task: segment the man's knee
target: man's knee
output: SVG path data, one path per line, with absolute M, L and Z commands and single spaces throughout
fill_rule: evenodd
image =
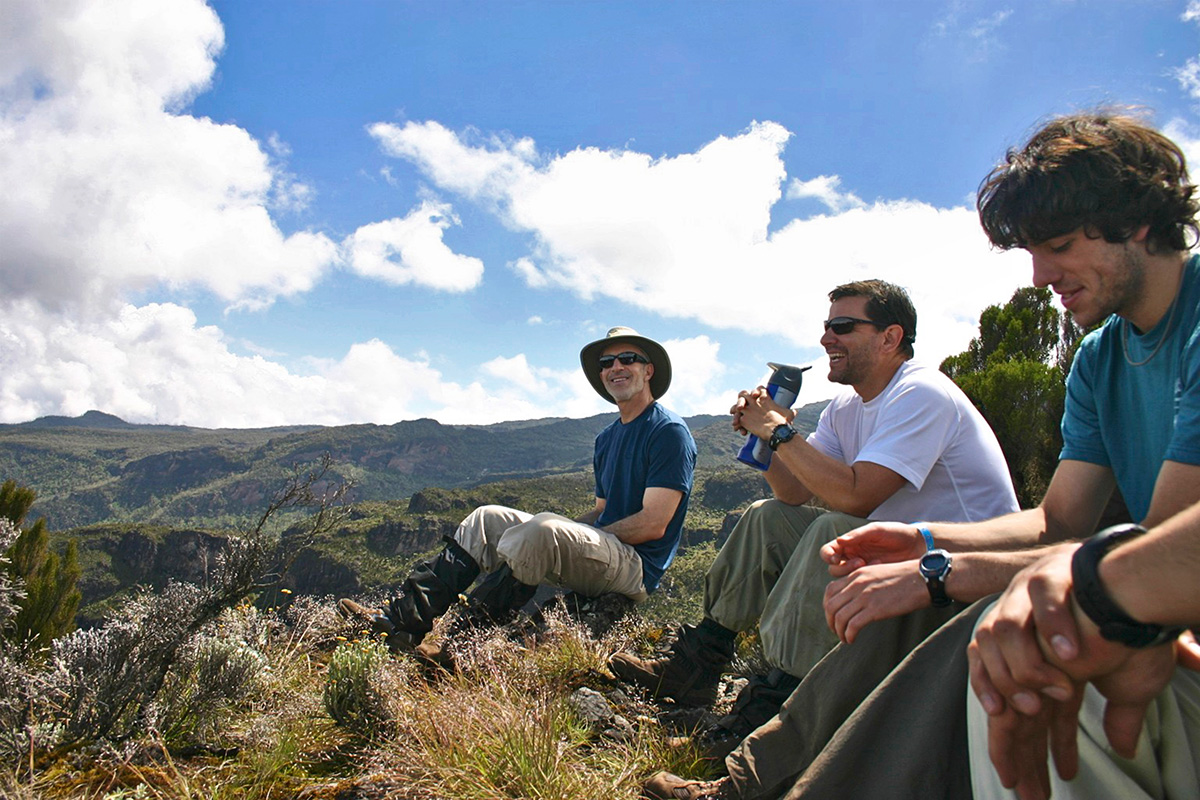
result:
M 742 541 L 756 546 L 767 541 L 786 541 L 794 543 L 812 522 L 824 515 L 821 510 L 808 506 L 791 506 L 773 498 L 757 500 L 745 510 L 731 532 L 723 550 L 727 547 L 735 550 Z
M 554 521 L 562 519 L 559 515 L 545 512 L 536 515 L 525 521 L 506 529 L 499 538 L 496 549 L 499 556 L 510 564 L 515 560 L 522 560 L 522 554 L 556 547 L 556 527 Z
M 838 512 L 826 512 L 815 518 L 809 525 L 806 531 L 806 538 L 824 543 L 834 540 L 839 536 L 865 524 L 868 520 Z

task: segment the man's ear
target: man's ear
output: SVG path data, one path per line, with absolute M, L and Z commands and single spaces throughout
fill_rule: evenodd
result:
M 884 332 L 884 342 L 886 349 L 894 351 L 899 351 L 904 337 L 904 332 L 903 327 L 898 324 L 892 324 L 887 327 Z
M 647 380 L 653 377 L 654 373 L 654 363 L 646 363 L 646 376 Z

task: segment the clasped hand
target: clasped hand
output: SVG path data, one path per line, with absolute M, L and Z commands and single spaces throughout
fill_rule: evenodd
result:
M 1054 548 L 1050 554 L 1021 571 L 980 622 L 968 650 L 971 685 L 988 716 L 988 752 L 1004 787 L 1015 788 L 1021 800 L 1042 800 L 1051 794 L 1046 749 L 1052 754 L 1058 774 L 1067 781 L 1078 771 L 1077 731 L 1084 686 L 1089 681 L 1106 698 L 1103 728 L 1115 752 L 1132 758 L 1149 703 L 1166 687 L 1176 666 L 1177 646 L 1181 663 L 1191 666 L 1200 658 L 1200 651 L 1190 633 L 1176 642 L 1138 651 L 1103 639 L 1095 625 L 1079 609 L 1072 597 L 1071 558 L 1077 545 Z
M 762 439 L 770 437 L 775 428 L 781 424 L 790 423 L 794 418 L 795 412 L 775 402 L 765 387 L 760 386 L 753 390 L 739 392 L 737 400 L 730 410 L 732 417 L 732 427 L 742 435 L 753 434 Z

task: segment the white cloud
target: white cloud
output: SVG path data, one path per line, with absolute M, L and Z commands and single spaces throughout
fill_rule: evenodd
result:
M 841 187 L 841 180 L 839 176 L 828 176 L 822 175 L 807 181 L 802 181 L 798 178 L 792 180 L 788 187 L 787 199 L 802 199 L 807 198 L 816 199 L 827 207 L 831 212 L 839 213 L 850 208 L 862 208 L 866 205 L 854 192 L 842 192 Z
M 454 253 L 443 241 L 443 232 L 452 225 L 461 224 L 448 205 L 426 201 L 407 216 L 362 226 L 344 242 L 349 267 L 359 274 L 395 285 L 412 283 L 449 291 L 466 291 L 479 285 L 485 267 L 481 260 Z
M 709 414 L 727 409 L 738 390 L 722 383 L 728 371 L 725 365 L 719 361 L 720 344 L 706 336 L 702 335 L 687 339 L 669 339 L 661 342 L 671 358 L 673 382 L 664 398 L 664 404 L 680 415 Z
M 981 3 L 977 0 L 951 0 L 943 16 L 934 22 L 930 29 L 930 36 L 944 47 L 946 42 L 959 53 L 962 61 L 968 63 L 985 61 L 1007 47 L 998 34 L 1000 30 L 1013 14 L 1012 9 L 1001 9 L 989 14 L 980 14 Z
M 495 359 L 477 368 L 475 380 L 466 384 L 448 380 L 424 353 L 400 354 L 378 339 L 352 345 L 340 360 L 311 361 L 309 374 L 298 374 L 260 355 L 244 356 L 234 353 L 219 328 L 198 325 L 192 311 L 174 304 L 124 305 L 111 315 L 86 320 L 49 313 L 30 300 L 6 303 L 0 321 L 0 422 L 18 422 L 49 414 L 75 416 L 96 408 L 134 422 L 223 427 L 256 427 L 292 424 L 392 423 L 405 419 L 432 417 L 446 423 L 481 423 L 554 415 L 585 416 L 611 410 L 576 369 L 559 370 L 531 365 L 524 355 Z
M 1183 66 L 1175 69 L 1173 73 L 1182 90 L 1192 98 L 1200 100 L 1200 57 L 1192 57 Z M 1200 21 L 1200 0 L 1191 0 L 1181 18 L 1184 22 L 1195 22 Z
M 469 197 L 498 196 L 503 194 L 509 186 L 531 173 L 530 164 L 538 158 L 531 139 L 508 140 L 498 137 L 482 138 L 469 131 L 461 137 L 435 121 L 421 123 L 411 122 L 402 127 L 387 123 L 377 123 L 368 127 L 369 133 L 377 139 L 388 154 L 413 160 L 439 185 Z M 463 138 L 478 139 L 481 144 L 473 146 L 464 142 Z
M 520 277 L 531 288 L 544 288 L 548 286 L 550 282 L 542 271 L 534 264 L 533 260 L 527 257 L 521 257 L 512 262 L 507 266 Z
M 307 291 L 336 260 L 336 247 L 324 235 L 300 232 L 286 237 L 269 216 L 268 205 L 296 209 L 306 203 L 312 191 L 273 166 L 258 143 L 243 129 L 177 113 L 196 93 L 207 89 L 224 35 L 214 11 L 199 0 L 131 0 L 119 3 L 13 0 L 5 4 L 5 23 L 0 28 L 0 212 L 0 290 L 10 297 L 29 297 L 48 304 L 109 301 L 127 292 L 157 287 L 200 287 L 233 304 L 261 306 L 279 295 Z
M 841 213 L 794 221 L 771 233 L 770 209 L 780 198 L 785 175 L 781 152 L 791 133 L 773 122 L 755 124 L 737 137 L 720 137 L 695 153 L 659 159 L 627 151 L 581 149 L 536 163 L 534 144 L 522 139 L 519 148 L 498 151 L 495 139 L 480 148 L 467 144 L 435 122 L 387 128 L 386 150 L 410 158 L 438 188 L 483 201 L 511 227 L 534 234 L 535 253 L 510 265 L 532 287 L 557 286 L 587 298 L 603 294 L 668 317 L 687 317 L 715 327 L 781 336 L 802 347 L 814 348 L 827 307 L 826 291 L 839 282 L 878 276 L 909 288 L 920 313 L 919 354 L 933 361 L 964 348 L 975 331 L 977 314 L 989 304 L 1006 301 L 1014 289 L 1029 282 L 1028 261 L 1019 253 L 998 254 L 990 250 L 974 211 L 964 206 L 943 210 L 917 201 L 863 203 L 835 178 L 823 177 L 792 188 L 843 206 Z M 455 171 L 468 164 L 466 178 Z

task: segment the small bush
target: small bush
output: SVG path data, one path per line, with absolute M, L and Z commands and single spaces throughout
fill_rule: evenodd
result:
M 154 727 L 168 743 L 204 743 L 220 730 L 220 724 L 228 713 L 253 695 L 268 664 L 262 653 L 240 637 L 229 637 L 223 633 L 196 637 L 182 651 L 151 710 Z
M 387 727 L 391 718 L 378 684 L 378 674 L 381 666 L 389 660 L 389 654 L 385 645 L 375 640 L 361 640 L 342 644 L 332 653 L 323 692 L 324 708 L 337 724 L 358 735 L 371 738 Z

